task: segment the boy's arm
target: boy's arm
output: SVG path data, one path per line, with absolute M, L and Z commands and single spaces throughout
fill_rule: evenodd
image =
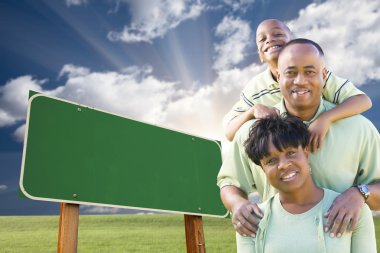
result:
M 331 123 L 335 121 L 361 113 L 371 108 L 372 104 L 371 99 L 365 94 L 359 94 L 348 98 L 343 102 L 339 104 L 334 108 L 323 113 L 309 126 L 309 130 L 311 133 L 310 144 L 310 148 L 311 152 L 315 152 L 321 147 L 322 143 Z
M 278 114 L 278 110 L 274 108 L 259 104 L 256 104 L 248 109 L 247 111 L 243 112 L 239 115 L 234 118 L 229 122 L 226 125 L 225 130 L 225 134 L 226 138 L 230 141 L 232 141 L 235 135 L 238 130 L 243 124 L 249 120 L 254 119 L 263 118 L 272 115 Z

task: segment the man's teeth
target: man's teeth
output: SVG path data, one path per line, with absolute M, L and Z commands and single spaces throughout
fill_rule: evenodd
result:
M 307 93 L 309 91 L 307 90 L 297 90 L 292 92 L 295 93 L 299 95 L 302 95 Z

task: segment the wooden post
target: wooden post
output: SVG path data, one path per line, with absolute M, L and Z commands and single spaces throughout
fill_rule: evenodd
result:
M 205 247 L 205 243 L 203 229 L 202 216 L 188 215 L 184 215 L 185 227 L 186 241 L 187 249 L 187 253 L 204 253 L 206 252 Z
M 60 216 L 59 227 L 58 242 L 58 246 L 57 253 L 77 253 L 78 232 L 79 210 L 79 204 L 60 203 Z

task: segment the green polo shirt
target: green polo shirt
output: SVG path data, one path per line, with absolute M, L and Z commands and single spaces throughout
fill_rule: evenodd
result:
M 319 203 L 309 210 L 300 214 L 291 214 L 284 209 L 277 194 L 272 198 L 265 202 L 259 205 L 264 214 L 263 218 L 260 222 L 256 238 L 247 237 L 243 237 L 236 233 L 237 253 L 302 253 L 306 252 L 311 253 L 350 253 L 360 253 L 364 252 L 369 253 L 376 253 L 376 242 L 373 219 L 369 207 L 365 204 L 362 210 L 357 225 L 352 233 L 345 233 L 339 238 L 330 238 L 328 233 L 323 232 L 323 224 L 327 221 L 323 214 L 328 210 L 335 198 L 339 194 L 325 188 L 323 198 Z
M 378 131 L 371 122 L 361 115 L 358 115 L 339 120 L 332 123 L 326 135 L 321 149 L 315 153 L 310 153 L 309 157 L 312 174 L 314 181 L 318 186 L 336 191 L 341 193 L 350 187 L 359 183 L 367 184 L 375 181 L 380 180 L 380 137 Z M 261 199 L 265 201 L 274 195 L 277 191 L 269 184 L 261 167 L 254 164 L 248 157 L 244 148 L 244 143 L 248 136 L 253 120 L 248 121 L 239 129 L 225 158 L 217 178 L 217 184 L 221 188 L 227 185 L 232 185 L 237 187 L 248 194 L 256 191 L 260 194 Z M 322 99 L 320 105 L 313 119 L 304 123 L 308 125 L 322 113 L 333 108 L 335 105 Z M 287 113 L 283 101 L 274 107 L 280 110 L 281 115 L 286 117 Z
M 262 104 L 268 106 L 273 106 L 280 102 L 282 95 L 280 91 L 279 84 L 273 78 L 269 68 L 251 79 L 243 90 L 240 95 L 240 99 L 224 117 L 223 122 L 225 128 L 231 120 L 242 113 L 248 110 L 248 109 L 256 104 Z M 340 104 L 348 98 L 356 95 L 365 94 L 354 86 L 349 80 L 338 77 L 334 75 L 329 70 L 327 76 L 322 95 L 324 99 L 335 104 Z

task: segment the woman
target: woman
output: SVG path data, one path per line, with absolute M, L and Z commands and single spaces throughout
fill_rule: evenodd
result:
M 282 118 L 277 116 L 258 120 L 251 127 L 249 137 L 245 144 L 246 152 L 251 160 L 261 166 L 270 184 L 278 190 L 277 194 L 267 201 L 259 205 L 264 215 L 259 224 L 256 238 L 240 236 L 237 232 L 237 244 L 238 252 L 292 253 L 303 252 L 312 253 L 335 252 L 364 252 L 368 253 L 376 252 L 376 241 L 372 216 L 367 204 L 363 207 L 359 221 L 352 233 L 346 232 L 339 238 L 331 238 L 328 233 L 323 233 L 323 225 L 326 221 L 323 215 L 331 205 L 335 198 L 339 193 L 316 186 L 312 179 L 312 172 L 309 165 L 307 147 L 310 135 L 306 126 L 299 119 L 290 117 Z

